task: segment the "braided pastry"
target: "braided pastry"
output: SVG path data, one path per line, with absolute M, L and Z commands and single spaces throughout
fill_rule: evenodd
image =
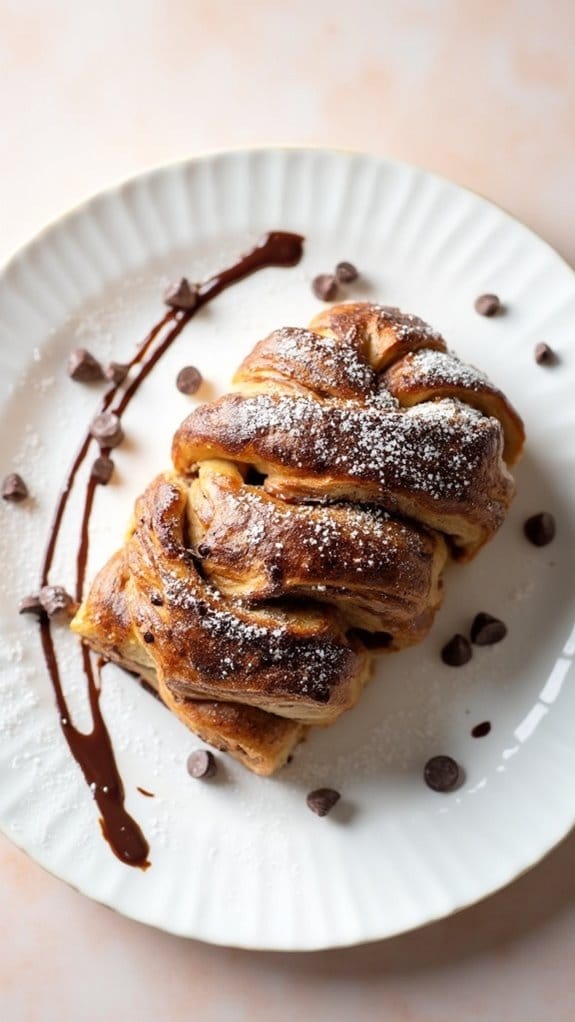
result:
M 100 572 L 72 625 L 99 652 L 147 678 L 174 712 L 206 740 L 229 751 L 257 773 L 270 773 L 283 763 L 309 724 L 329 724 L 357 701 L 369 672 L 369 648 L 401 649 L 426 635 L 441 600 L 441 573 L 449 552 L 459 560 L 469 560 L 501 525 L 515 489 L 508 467 L 520 456 L 524 438 L 522 422 L 504 396 L 483 375 L 447 352 L 444 340 L 422 320 L 378 304 L 352 303 L 329 308 L 314 319 L 309 330 L 284 327 L 258 343 L 236 372 L 233 392 L 195 409 L 175 434 L 172 451 L 175 472 L 157 478 L 137 502 L 134 524 L 123 550 Z

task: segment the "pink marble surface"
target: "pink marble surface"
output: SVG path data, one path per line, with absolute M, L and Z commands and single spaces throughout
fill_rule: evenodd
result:
M 313 143 L 370 150 L 425 165 L 489 196 L 536 229 L 575 264 L 573 161 L 575 137 L 575 8 L 570 0 L 480 0 L 346 0 L 251 0 L 241 5 L 228 0 L 103 0 L 93 5 L 64 0 L 0 0 L 0 118 L 2 147 L 0 260 L 6 257 L 50 219 L 93 192 L 147 166 L 213 148 L 265 142 Z M 538 867 L 500 894 L 451 919 L 380 945 L 313 955 L 263 955 L 211 948 L 148 930 L 82 898 L 46 874 L 2 838 L 0 842 L 0 900 L 3 936 L 0 958 L 0 1018 L 16 1022 L 121 1019 L 188 1019 L 191 1014 L 205 1022 L 289 1022 L 308 1014 L 316 1020 L 382 1020 L 386 1022 L 528 1022 L 546 1017 L 566 1022 L 575 1016 L 575 835 L 571 836 Z

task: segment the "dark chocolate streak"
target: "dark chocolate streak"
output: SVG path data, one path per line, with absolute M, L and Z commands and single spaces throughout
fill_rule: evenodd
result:
M 102 832 L 112 850 L 123 863 L 145 869 L 149 866 L 149 846 L 139 826 L 126 810 L 124 787 L 117 767 L 109 733 L 100 708 L 100 685 L 96 681 L 90 650 L 82 644 L 82 659 L 92 717 L 92 730 L 84 734 L 73 725 L 62 686 L 50 620 L 44 618 L 40 624 L 42 645 L 46 664 L 53 687 L 63 735 L 74 758 L 79 765 L 98 805 Z M 169 310 L 152 329 L 129 364 L 130 368 L 141 367 L 112 410 L 119 416 L 125 411 L 143 382 L 197 311 L 227 288 L 261 269 L 273 266 L 284 267 L 295 266 L 301 259 L 304 239 L 299 235 L 277 231 L 263 235 L 254 248 L 230 267 L 200 284 L 197 305 L 189 311 Z M 67 503 L 78 472 L 85 460 L 92 444 L 92 437 L 87 433 L 70 468 L 57 503 L 42 564 L 41 585 L 47 585 Z M 76 561 L 75 597 L 79 601 L 82 597 L 89 546 L 89 526 L 97 482 L 91 476 L 87 482 Z M 105 394 L 98 411 L 103 412 L 111 407 L 120 387 L 114 386 Z M 149 349 L 167 326 L 169 330 L 146 360 Z

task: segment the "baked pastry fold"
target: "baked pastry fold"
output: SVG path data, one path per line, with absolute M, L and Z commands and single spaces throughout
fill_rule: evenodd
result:
M 191 550 L 186 544 L 187 483 L 174 475 L 160 475 L 136 502 L 134 526 L 123 551 L 128 576 L 124 597 L 134 639 L 152 661 L 161 687 L 179 698 L 208 699 L 246 704 L 304 723 L 328 724 L 356 702 L 368 673 L 368 656 L 349 631 L 349 627 L 333 608 L 303 602 L 295 608 L 268 604 L 253 608 L 239 601 L 223 600 L 221 593 L 202 578 Z M 74 625 L 86 637 L 81 618 Z M 93 592 L 87 599 L 95 606 Z
M 306 329 L 282 328 L 260 341 L 237 369 L 233 391 L 192 411 L 176 432 L 171 450 L 175 471 L 158 476 L 138 500 L 126 546 L 99 572 L 72 626 L 99 653 L 147 679 L 174 713 L 205 740 L 229 751 L 253 771 L 268 775 L 284 763 L 310 724 L 328 725 L 355 704 L 370 673 L 370 648 L 397 650 L 424 638 L 442 598 L 442 571 L 448 555 L 468 561 L 500 527 L 513 496 L 514 484 L 508 468 L 520 455 L 524 440 L 523 423 L 503 394 L 482 374 L 449 353 L 441 335 L 418 317 L 372 303 L 349 303 L 323 310 Z
M 371 645 L 397 650 L 423 637 L 441 600 L 441 573 L 448 553 L 442 536 L 390 517 L 381 507 L 346 504 L 288 504 L 259 487 L 246 483 L 237 465 L 224 461 L 204 461 L 190 486 L 188 512 L 190 542 L 201 560 L 202 573 L 227 597 L 239 597 L 255 603 L 289 597 L 310 598 L 337 606 L 351 626 L 373 634 Z
M 383 377 L 386 388 L 405 408 L 439 398 L 452 398 L 460 401 L 499 421 L 504 437 L 503 458 L 508 465 L 513 465 L 521 455 L 524 441 L 524 433 L 522 421 L 503 393 L 489 381 L 485 373 L 462 361 L 453 354 L 430 349 L 422 349 L 409 353 L 388 368 Z
M 270 714 L 255 707 L 213 700 L 196 700 L 174 694 L 157 674 L 155 662 L 130 616 L 128 593 L 130 585 L 130 576 L 123 548 L 116 553 L 98 573 L 85 600 L 72 623 L 72 628 L 97 652 L 106 659 L 135 674 L 155 690 L 164 704 L 187 727 L 210 745 L 231 755 L 251 771 L 264 776 L 271 775 L 285 764 L 297 745 L 305 736 L 307 728 L 300 723 Z
M 284 392 L 276 384 L 265 392 L 232 393 L 196 409 L 184 422 L 174 437 L 173 456 L 176 469 L 182 474 L 193 473 L 201 461 L 214 458 L 229 459 L 252 466 L 265 477 L 265 491 L 288 502 L 335 501 L 379 504 L 387 510 L 448 535 L 455 553 L 460 559 L 470 559 L 501 525 L 514 492 L 514 483 L 502 459 L 503 437 L 500 422 L 452 398 L 423 403 L 407 409 L 392 408 L 378 396 L 362 403 Z

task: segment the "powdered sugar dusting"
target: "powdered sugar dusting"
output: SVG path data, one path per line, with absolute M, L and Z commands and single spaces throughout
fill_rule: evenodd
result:
M 370 307 L 375 310 L 382 326 L 388 325 L 393 327 L 394 333 L 398 340 L 419 342 L 423 339 L 436 343 L 442 341 L 441 334 L 428 323 L 416 315 L 402 312 L 398 307 L 378 304 L 374 304 Z
M 211 551 L 206 570 L 210 572 L 210 563 L 223 566 L 222 573 L 225 577 L 229 550 L 233 547 L 233 563 L 245 563 L 246 582 L 251 582 L 250 596 L 256 596 L 259 583 L 249 567 L 259 560 L 266 576 L 278 570 L 278 588 L 289 588 L 292 574 L 297 585 L 309 588 L 311 580 L 315 580 L 317 592 L 326 592 L 325 581 L 338 587 L 350 584 L 390 588 L 395 586 L 404 600 L 411 594 L 410 579 L 415 569 L 418 577 L 430 554 L 431 539 L 418 529 L 392 518 L 381 506 L 359 507 L 348 502 L 326 506 L 308 505 L 284 505 L 266 496 L 257 488 L 244 487 L 231 496 L 229 504 L 215 503 L 210 529 L 215 528 L 215 542 L 210 541 L 210 530 L 205 536 Z M 227 543 L 228 529 L 233 530 Z M 264 578 L 264 595 L 268 592 Z
M 384 489 L 398 487 L 414 493 L 423 493 L 438 501 L 442 499 L 461 501 L 468 497 L 475 477 L 483 465 L 486 453 L 491 457 L 502 434 L 499 422 L 456 400 L 450 399 L 424 403 L 405 410 L 391 410 L 385 404 L 385 390 L 368 402 L 317 400 L 307 396 L 257 394 L 242 397 L 226 396 L 216 406 L 199 408 L 188 420 L 188 429 L 198 422 L 198 434 L 232 450 L 240 450 L 251 444 L 261 457 L 281 466 L 319 474 L 334 473 L 339 478 L 376 483 Z
M 284 327 L 271 335 L 268 339 L 273 357 L 280 369 L 287 367 L 300 372 L 306 382 L 320 393 L 325 389 L 341 388 L 367 394 L 373 391 L 376 383 L 375 374 L 369 365 L 362 359 L 353 345 L 336 339 L 329 335 L 323 336 L 308 330 L 289 327 Z
M 206 636 L 206 654 L 208 662 L 212 659 L 207 648 L 215 643 L 218 647 L 217 662 L 217 674 L 220 680 L 231 679 L 234 674 L 240 674 L 248 679 L 257 675 L 262 669 L 285 668 L 282 674 L 282 686 L 285 691 L 320 702 L 329 701 L 331 687 L 341 679 L 352 652 L 348 647 L 325 635 L 298 636 L 297 621 L 281 610 L 267 608 L 264 616 L 237 603 L 223 602 L 215 587 L 206 585 L 203 593 L 199 594 L 184 576 L 168 572 L 163 579 L 163 588 L 167 603 L 184 611 L 199 621 L 199 626 Z M 190 656 L 201 657 L 202 649 L 190 649 Z M 210 601 L 215 596 L 215 604 Z
M 405 356 L 401 364 L 402 373 L 405 372 L 411 386 L 427 385 L 434 386 L 441 386 L 446 385 L 473 391 L 487 390 L 491 391 L 495 389 L 484 372 L 462 361 L 452 353 L 443 352 L 428 348 L 424 348 Z

